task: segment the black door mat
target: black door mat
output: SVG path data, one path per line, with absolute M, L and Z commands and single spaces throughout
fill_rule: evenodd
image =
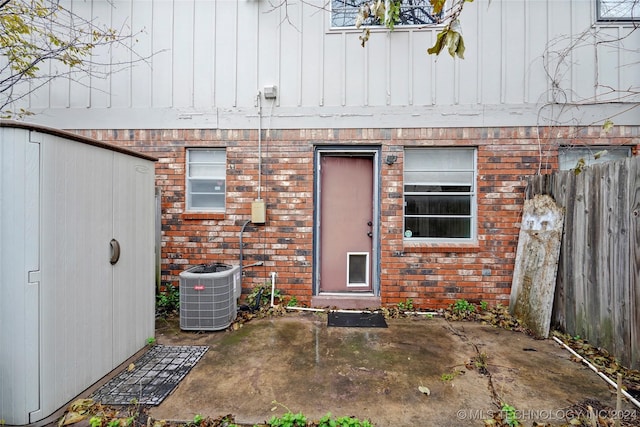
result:
M 364 327 L 387 328 L 387 324 L 384 317 L 381 313 L 339 312 L 330 312 L 328 316 L 328 326 L 333 327 Z
M 101 387 L 91 395 L 92 400 L 103 404 L 120 405 L 127 405 L 133 403 L 156 406 L 164 400 L 208 350 L 208 346 L 171 346 L 155 345 L 137 360 L 133 364 L 133 369 L 126 369 Z

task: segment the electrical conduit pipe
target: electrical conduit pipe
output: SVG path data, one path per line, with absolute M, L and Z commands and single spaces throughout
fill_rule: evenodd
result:
M 331 312 L 354 313 L 370 313 L 374 311 L 370 310 L 346 310 L 340 309 L 334 310 L 330 310 L 318 308 L 313 308 L 293 306 L 287 306 L 286 309 L 289 310 L 305 311 L 320 312 L 325 312 L 329 311 Z M 274 301 L 275 287 L 277 272 L 271 272 L 271 302 L 270 300 L 271 307 L 274 307 Z M 419 312 L 416 311 L 412 312 L 405 312 L 406 314 L 419 315 L 438 315 L 441 313 L 433 312 Z
M 617 389 L 617 384 L 603 373 L 599 371 L 596 367 L 583 357 L 576 352 L 562 341 L 556 337 L 553 337 L 554 340 L 561 345 L 566 349 L 579 360 L 586 365 L 603 379 L 610 385 Z M 631 402 L 637 407 L 640 408 L 640 402 L 623 389 L 620 389 L 621 393 Z

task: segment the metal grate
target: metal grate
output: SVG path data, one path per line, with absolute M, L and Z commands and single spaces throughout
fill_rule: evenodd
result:
M 143 405 L 159 405 L 179 383 L 208 350 L 208 346 L 171 346 L 155 345 L 135 362 L 132 370 L 126 369 L 108 382 L 91 395 L 92 399 L 103 404 L 124 405 L 135 403 Z

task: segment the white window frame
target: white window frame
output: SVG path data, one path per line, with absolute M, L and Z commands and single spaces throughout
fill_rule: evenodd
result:
M 478 172 L 477 159 L 477 148 L 473 147 L 407 147 L 405 150 L 405 167 L 403 175 L 403 237 L 405 242 L 453 243 L 475 243 L 477 240 L 477 196 L 478 192 L 477 187 L 477 176 Z M 461 195 L 468 196 L 470 205 L 469 209 L 470 213 L 468 216 L 470 222 L 469 226 L 470 228 L 468 237 L 413 237 L 406 229 L 406 220 L 408 216 L 418 216 L 416 215 L 407 215 L 406 211 L 407 203 L 407 195 Z M 445 174 L 448 172 L 470 172 L 472 177 L 469 183 L 470 191 L 464 192 L 453 192 L 407 191 L 407 185 L 437 185 L 437 183 L 427 182 L 413 182 L 406 180 L 407 172 L 417 172 L 440 173 Z M 472 151 L 472 164 L 467 168 L 453 170 L 445 165 L 427 165 L 423 168 L 417 169 L 408 169 L 407 164 L 407 158 L 414 152 L 426 152 L 430 150 L 447 151 Z M 433 217 L 439 217 L 446 218 L 448 215 L 430 215 Z M 460 218 L 460 215 L 451 215 L 452 218 Z
M 640 2 L 633 0 L 595 0 L 597 21 L 602 22 L 608 22 L 612 21 L 617 22 L 623 22 L 640 21 Z
M 205 148 L 187 148 L 186 152 L 185 167 L 185 199 L 185 207 L 187 212 L 225 212 L 226 204 L 226 193 L 227 189 L 226 170 L 226 149 L 218 147 L 209 147 Z M 199 181 L 223 181 L 223 186 L 222 190 L 213 187 L 208 194 L 218 194 L 222 193 L 223 197 L 223 202 L 222 206 L 215 206 L 211 207 L 203 206 L 194 206 L 193 199 L 194 192 L 193 188 L 193 183 Z M 200 152 L 208 151 L 220 153 L 221 151 L 224 155 L 224 162 L 214 160 L 206 162 L 193 162 L 190 154 L 197 151 Z M 219 175 L 215 174 L 198 176 L 191 176 L 191 167 L 197 165 L 204 166 L 222 166 L 223 173 Z
M 353 5 L 354 13 L 353 23 L 348 25 L 334 25 L 334 3 L 342 0 L 330 0 L 331 12 L 329 21 L 329 25 L 331 29 L 355 29 L 355 17 L 359 8 L 359 7 Z M 395 25 L 395 29 L 402 28 L 417 28 L 422 27 L 426 25 L 441 25 L 434 23 L 428 23 L 404 24 L 400 22 Z M 381 28 L 382 29 L 386 29 L 385 25 L 375 24 L 371 24 L 365 23 L 364 26 L 371 29 Z M 425 4 L 424 6 L 430 6 L 429 0 L 424 0 Z M 371 0 L 357 0 L 363 3 L 373 1 Z M 418 7 L 423 7 L 421 6 L 415 6 Z

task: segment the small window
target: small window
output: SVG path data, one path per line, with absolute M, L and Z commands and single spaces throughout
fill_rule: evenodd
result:
M 226 152 L 224 148 L 216 149 L 187 149 L 187 210 L 192 211 L 201 211 L 224 212 L 225 206 L 226 178 Z
M 404 236 L 405 240 L 462 241 L 471 241 L 475 239 L 476 191 L 476 149 L 438 148 L 429 149 L 409 149 L 405 150 L 404 175 Z
M 631 151 L 630 147 L 618 146 L 614 147 L 600 146 L 593 146 L 589 147 L 561 147 L 559 150 L 559 170 L 570 170 L 604 162 L 617 160 L 631 156 Z
M 637 0 L 596 0 L 598 21 L 636 21 L 640 19 L 640 2 Z
M 430 0 L 415 0 L 408 2 L 402 2 L 400 12 L 396 26 L 419 25 L 433 24 L 438 22 L 443 14 L 434 15 Z M 331 5 L 332 27 L 354 27 L 356 24 L 356 19 L 360 8 L 372 3 L 372 0 L 332 0 Z M 362 24 L 368 26 L 376 26 L 382 23 L 374 17 L 370 17 Z

